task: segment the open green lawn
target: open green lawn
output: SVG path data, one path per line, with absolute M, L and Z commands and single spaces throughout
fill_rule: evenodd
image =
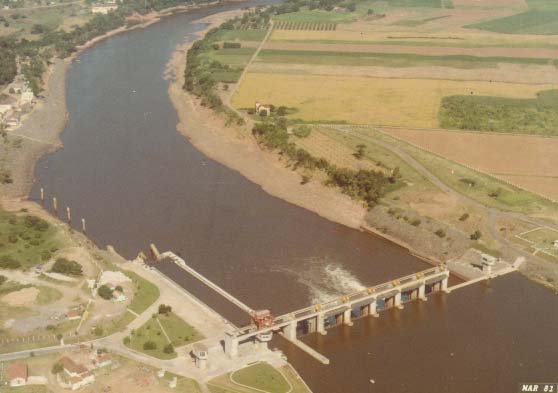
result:
M 499 63 L 527 64 L 546 65 L 551 59 L 500 57 L 480 57 L 464 55 L 442 56 L 436 56 L 409 54 L 354 52 L 303 51 L 289 50 L 278 50 L 264 49 L 259 53 L 257 61 L 272 63 L 305 64 L 332 65 L 361 66 L 406 67 L 424 67 L 439 66 L 464 69 L 493 68 L 497 67 Z
M 192 342 L 201 340 L 204 337 L 195 329 L 187 324 L 179 317 L 172 312 L 168 314 L 159 315 L 158 318 L 165 331 L 169 337 L 173 346 L 177 347 L 188 344 Z
M 547 90 L 539 93 L 536 99 L 518 99 L 484 96 L 449 96 L 442 99 L 438 116 L 441 127 L 507 133 L 515 133 L 558 136 L 558 90 Z
M 0 210 L 0 267 L 9 268 L 21 268 L 26 269 L 45 262 L 49 260 L 56 251 L 63 246 L 62 237 L 60 231 L 42 219 L 26 214 L 15 214 Z
M 407 19 L 398 21 L 394 23 L 393 24 L 393 25 L 398 26 L 415 27 L 420 26 L 429 22 L 435 21 L 435 20 L 447 18 L 449 16 L 434 16 L 436 17 L 432 17 L 421 19 Z
M 130 341 L 124 343 L 129 347 L 135 350 L 160 359 L 171 359 L 176 357 L 176 352 L 169 353 L 165 353 L 164 349 L 169 343 L 176 347 L 184 345 L 200 340 L 204 337 L 180 318 L 171 312 L 168 316 L 157 314 L 155 318 L 150 318 L 146 323 L 132 333 L 129 337 Z M 155 349 L 147 349 L 143 346 L 149 341 L 155 344 Z M 170 343 L 166 336 L 165 332 L 169 337 Z M 161 328 L 162 325 L 165 331 Z
M 266 363 L 258 363 L 244 368 L 232 373 L 231 378 L 234 382 L 272 393 L 285 393 L 289 391 L 291 387 L 286 379 L 273 367 Z
M 39 292 L 36 302 L 40 305 L 44 305 L 52 303 L 62 298 L 62 293 L 58 290 L 54 288 L 47 286 L 38 286 Z
M 159 298 L 160 292 L 157 286 L 141 277 L 135 273 L 130 271 L 124 270 L 124 274 L 131 278 L 136 288 L 133 299 L 128 308 L 135 312 L 135 313 L 140 314 L 146 310 L 150 306 Z

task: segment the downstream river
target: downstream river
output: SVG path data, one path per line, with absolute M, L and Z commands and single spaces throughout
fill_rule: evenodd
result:
M 269 195 L 234 171 L 209 159 L 176 132 L 177 116 L 167 94 L 168 82 L 163 79 L 165 65 L 177 44 L 194 39 L 194 33 L 204 27 L 192 22 L 213 13 L 240 7 L 247 3 L 221 6 L 169 17 L 149 27 L 110 38 L 82 54 L 68 71 L 66 81 L 69 121 L 61 137 L 65 148 L 42 158 L 36 166 L 36 182 L 30 197 L 37 198 L 41 187 L 45 188 L 48 197 L 57 196 L 60 207 L 71 206 L 75 223 L 83 216 L 87 221 L 88 236 L 100 246 L 112 245 L 123 255 L 131 259 L 154 242 L 161 251 L 172 250 L 184 257 L 188 264 L 254 308 L 269 308 L 277 314 L 426 268 L 426 264 L 388 241 L 341 226 Z M 558 381 L 558 296 L 514 274 L 486 284 L 472 286 L 448 295 L 433 295 L 428 301 L 409 304 L 404 309 L 385 312 L 378 318 L 360 319 L 354 327 L 331 329 L 327 336 L 308 336 L 307 341 L 331 359 L 331 366 L 320 365 L 295 348 L 276 340 L 315 393 L 396 392 L 515 392 L 519 381 Z M 160 266 L 163 271 L 237 325 L 247 322 L 246 316 L 172 266 Z

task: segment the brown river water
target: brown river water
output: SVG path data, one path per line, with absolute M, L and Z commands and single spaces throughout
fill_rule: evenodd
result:
M 68 125 L 61 136 L 65 148 L 42 158 L 36 166 L 36 182 L 30 197 L 37 200 L 40 187 L 45 187 L 47 197 L 56 196 L 60 206 L 71 206 L 75 223 L 82 217 L 87 219 L 88 236 L 100 246 L 112 245 L 123 255 L 131 259 L 154 242 L 161 251 L 172 250 L 184 257 L 186 262 L 253 308 L 268 308 L 278 314 L 430 267 L 391 242 L 341 226 L 269 195 L 236 172 L 206 157 L 176 132 L 177 116 L 168 97 L 163 71 L 175 47 L 203 27 L 192 22 L 211 13 L 237 8 L 241 5 L 224 5 L 170 17 L 152 26 L 110 38 L 82 54 L 67 72 Z M 435 294 L 426 302 L 407 303 L 405 309 L 385 311 L 379 318 L 358 319 L 353 327 L 331 328 L 326 336 L 309 335 L 305 340 L 331 359 L 331 366 L 323 366 L 280 339 L 275 340 L 315 393 L 368 392 L 515 392 L 519 381 L 558 381 L 558 296 L 515 274 L 484 284 L 474 285 L 447 295 Z M 247 316 L 170 264 L 159 268 L 235 324 L 247 323 Z

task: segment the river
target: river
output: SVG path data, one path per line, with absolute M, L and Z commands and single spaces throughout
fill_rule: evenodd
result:
M 328 221 L 315 214 L 271 196 L 239 174 L 203 155 L 175 130 L 178 119 L 167 95 L 168 82 L 163 79 L 164 68 L 175 47 L 204 26 L 191 22 L 210 14 L 246 5 L 231 4 L 173 16 L 146 28 L 113 37 L 84 52 L 68 71 L 66 79 L 69 120 L 61 138 L 65 147 L 40 159 L 35 169 L 36 182 L 30 197 L 37 199 L 41 186 L 64 207 L 71 206 L 73 219 L 79 226 L 79 217 L 87 220 L 88 236 L 100 246 L 113 245 L 119 253 L 131 259 L 153 242 L 161 251 L 172 250 L 186 258 L 186 262 L 253 308 L 269 308 L 277 314 L 426 268 L 426 264 L 392 243 Z M 556 338 L 558 296 L 529 282 L 516 274 L 485 285 L 477 285 L 446 295 L 434 295 L 428 302 L 408 304 L 405 309 L 384 312 L 379 319 L 368 318 L 358 321 L 353 328 L 331 329 L 326 337 L 311 336 L 306 339 L 333 360 L 329 367 L 319 365 L 294 348 L 278 342 L 315 392 L 452 392 L 514 392 L 519 380 L 558 380 L 558 342 Z M 174 266 L 161 266 L 162 270 L 236 324 L 247 322 L 247 317 L 192 280 Z M 372 377 L 376 384 L 367 386 Z

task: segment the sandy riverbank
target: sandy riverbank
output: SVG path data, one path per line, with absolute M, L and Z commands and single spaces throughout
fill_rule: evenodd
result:
M 168 88 L 169 96 L 179 116 L 178 131 L 189 139 L 194 146 L 211 158 L 239 172 L 251 181 L 260 185 L 267 193 L 314 212 L 327 219 L 357 229 L 364 224 L 364 217 L 367 212 L 363 205 L 342 194 L 315 181 L 302 185 L 300 175 L 285 167 L 284 163 L 279 161 L 276 154 L 262 150 L 251 136 L 234 129 L 225 127 L 224 121 L 210 110 L 201 106 L 198 101 L 182 89 L 184 82 L 184 70 L 186 63 L 186 52 L 192 44 L 185 44 L 178 47 L 168 64 L 167 74 L 173 75 L 173 81 Z M 239 10 L 210 16 L 198 22 L 209 24 L 205 30 L 198 33 L 201 37 L 208 30 L 243 12 Z

